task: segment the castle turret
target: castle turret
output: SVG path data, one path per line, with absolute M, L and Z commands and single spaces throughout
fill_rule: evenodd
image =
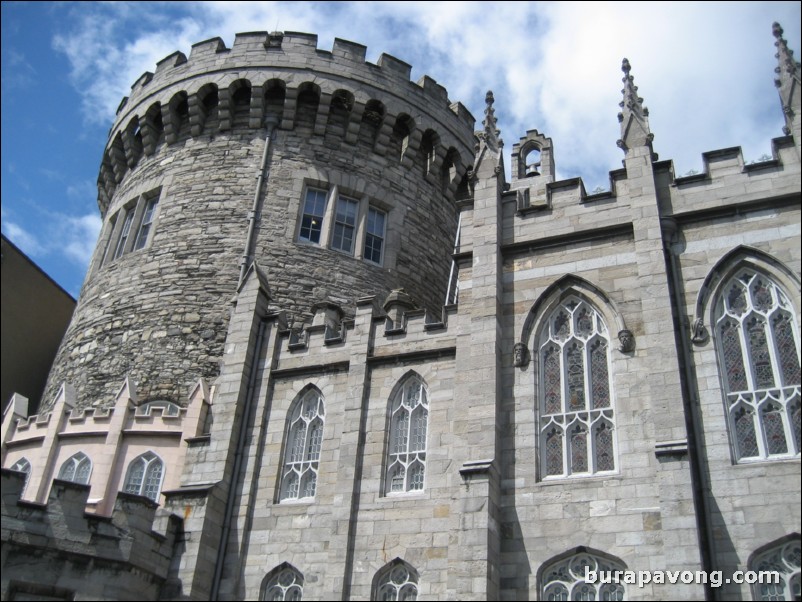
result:
M 98 204 L 104 224 L 72 323 L 58 354 L 43 400 L 46 408 L 64 380 L 75 385 L 79 406 L 111 404 L 117 384 L 128 374 L 136 382 L 142 399 L 181 400 L 198 377 L 213 378 L 219 373 L 231 302 L 250 263 L 257 259 L 270 284 L 272 304 L 287 312 L 291 324 L 311 322 L 316 303 L 335 303 L 353 316 L 358 298 L 371 294 L 381 298 L 402 287 L 419 306 L 439 313 L 446 291 L 456 226 L 455 192 L 473 158 L 473 119 L 462 105 L 450 103 L 445 89 L 426 76 L 416 84 L 409 80 L 411 66 L 385 54 L 374 64 L 365 63 L 365 46 L 337 39 L 330 52 L 317 49 L 314 34 L 257 32 L 237 35 L 230 50 L 218 37 L 194 45 L 189 57 L 177 51 L 158 63 L 155 72 L 142 74 L 120 105 L 100 167 Z

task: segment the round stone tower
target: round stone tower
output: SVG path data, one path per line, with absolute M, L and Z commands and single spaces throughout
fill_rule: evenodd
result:
M 51 405 L 62 381 L 74 385 L 79 407 L 108 405 L 127 374 L 137 383 L 140 400 L 165 399 L 181 403 L 190 385 L 200 377 L 213 378 L 219 374 L 231 300 L 246 269 L 255 260 L 268 279 L 273 304 L 296 323 L 308 320 L 316 303 L 337 303 L 348 315 L 359 297 L 375 294 L 381 300 L 394 289 L 403 288 L 419 306 L 438 313 L 445 298 L 457 225 L 455 204 L 473 157 L 473 118 L 461 104 L 450 104 L 445 89 L 426 76 L 416 84 L 409 81 L 410 65 L 385 54 L 375 64 L 365 63 L 365 46 L 337 39 L 331 52 L 316 49 L 317 37 L 306 33 L 239 33 L 230 49 L 217 37 L 194 45 L 188 58 L 178 51 L 158 63 L 155 73 L 144 73 L 121 104 L 104 153 L 98 181 L 102 231 L 70 326 L 54 363 L 42 404 Z

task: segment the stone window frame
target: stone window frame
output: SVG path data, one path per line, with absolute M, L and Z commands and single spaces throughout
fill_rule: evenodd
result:
M 134 458 L 128 465 L 123 483 L 122 492 L 146 497 L 157 503 L 159 498 L 166 471 L 163 459 L 157 454 L 150 449 Z M 136 476 L 135 469 L 139 466 L 142 466 L 142 471 L 137 484 L 133 480 Z M 158 472 L 156 476 L 157 482 L 154 484 L 154 474 L 158 468 Z
M 552 599 L 563 600 L 587 599 L 596 600 L 627 600 L 627 587 L 623 582 L 603 583 L 598 572 L 602 571 L 606 573 L 617 571 L 626 571 L 627 567 L 622 560 L 599 551 L 580 546 L 544 562 L 538 573 L 539 599 L 544 600 Z M 597 572 L 597 578 L 594 583 L 587 583 L 585 579 L 587 566 L 589 570 Z
M 20 495 L 24 494 L 26 488 L 31 476 L 32 468 L 31 462 L 27 458 L 23 456 L 16 460 L 9 468 L 10 469 L 25 474 L 25 479 Z
M 323 446 L 326 414 L 324 397 L 318 388 L 309 384 L 296 397 L 288 409 L 285 431 L 285 439 L 277 499 L 278 503 L 311 502 L 316 497 L 319 473 L 320 458 Z
M 329 185 L 309 181 L 304 186 L 294 237 L 295 242 L 302 245 L 316 246 L 338 252 L 377 267 L 385 267 L 387 233 L 390 216 L 390 209 L 386 204 L 348 190 L 338 185 Z M 343 226 L 343 222 L 337 218 L 341 202 L 355 203 L 357 207 L 355 223 L 346 225 L 352 232 L 350 248 L 343 248 L 338 240 L 338 232 Z M 323 204 L 322 215 L 307 213 L 307 202 L 311 192 L 326 195 Z M 368 232 L 368 220 L 371 212 L 382 215 L 383 220 L 381 237 L 374 232 Z M 374 252 L 368 253 L 368 243 L 369 237 L 380 240 L 379 262 L 372 258 Z M 306 218 L 320 218 L 319 230 L 317 239 L 304 233 L 312 228 Z
M 88 485 L 90 481 L 93 467 L 93 464 L 89 456 L 84 453 L 79 451 L 68 458 L 61 464 L 58 474 L 58 479 L 71 482 Z
M 417 570 L 407 562 L 400 558 L 395 558 L 377 571 L 373 579 L 371 600 L 418 600 L 420 578 Z
M 711 304 L 711 327 L 719 372 L 732 456 L 735 463 L 742 464 L 799 458 L 801 445 L 799 428 L 800 402 L 800 336 L 796 310 L 784 286 L 759 266 L 749 262 L 740 265 L 722 280 Z M 795 349 L 782 355 L 778 340 L 777 324 L 781 316 L 788 320 Z M 752 289 L 764 281 L 766 290 L 771 298 L 767 307 Z M 746 336 L 751 325 L 758 339 Z M 771 448 L 778 443 L 785 446 L 785 451 Z M 796 373 L 789 377 L 789 368 Z M 764 349 L 755 350 L 756 344 Z
M 158 221 L 160 212 L 161 188 L 140 195 L 127 203 L 117 211 L 109 218 L 105 231 L 106 240 L 103 255 L 100 261 L 101 267 L 111 264 L 127 255 L 149 247 L 152 242 Z
M 756 572 L 773 571 L 779 573 L 781 582 L 777 584 L 762 583 L 758 582 L 751 585 L 752 599 L 757 601 L 768 600 L 792 600 L 799 599 L 802 577 L 800 573 L 800 552 L 802 552 L 802 540 L 798 532 L 781 538 L 761 547 L 752 554 L 748 561 L 748 570 Z
M 539 470 L 542 481 L 547 481 L 617 474 L 620 468 L 617 438 L 616 405 L 613 384 L 611 337 L 602 311 L 593 303 L 575 290 L 568 290 L 559 300 L 544 311 L 535 339 L 537 360 L 537 425 L 539 457 Z M 576 392 L 571 390 L 571 376 L 567 359 L 571 344 L 580 346 L 581 386 Z M 548 385 L 547 362 L 553 362 L 556 356 L 559 399 L 548 401 Z M 600 388 L 607 397 L 606 405 L 595 407 L 596 397 L 594 393 L 594 369 L 606 374 L 606 385 Z M 554 333 L 553 326 L 558 317 L 567 311 L 569 315 L 568 334 L 563 338 Z M 592 324 L 589 333 L 576 333 L 577 322 L 583 309 L 589 310 Z M 584 469 L 576 469 L 572 463 L 574 447 L 581 445 L 585 448 Z M 552 464 L 553 455 L 548 452 L 555 437 L 559 446 L 559 474 Z M 599 449 L 602 444 L 609 447 L 613 468 L 599 467 L 605 457 Z M 578 391 L 582 394 L 582 407 L 572 408 L 568 405 Z M 600 363 L 595 351 L 604 346 L 604 362 Z M 599 442 L 602 429 L 607 429 L 606 441 Z M 556 411 L 548 404 L 556 402 L 559 406 Z M 575 442 L 570 435 L 573 431 L 578 437 Z M 558 356 L 548 355 L 557 348 Z
M 304 580 L 303 574 L 296 568 L 287 562 L 285 562 L 270 571 L 263 580 L 260 593 L 259 600 L 302 600 Z
M 387 443 L 385 453 L 384 483 L 383 490 L 385 496 L 392 497 L 408 495 L 419 495 L 425 491 L 430 409 L 430 395 L 425 381 L 418 373 L 411 371 L 398 381 L 388 401 L 387 412 Z M 417 389 L 417 396 L 412 406 L 408 405 L 409 393 L 413 388 Z M 421 428 L 421 424 L 415 420 L 420 419 L 422 414 L 425 420 Z M 395 488 L 399 481 L 399 471 L 403 471 L 400 476 L 400 488 Z M 417 474 L 420 478 L 412 478 Z

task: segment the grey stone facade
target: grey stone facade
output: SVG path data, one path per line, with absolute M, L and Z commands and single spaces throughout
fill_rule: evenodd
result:
M 431 79 L 409 83 L 409 65 L 384 54 L 376 66 L 365 63 L 365 47 L 337 40 L 331 53 L 317 50 L 314 35 L 240 34 L 229 51 L 217 39 L 197 44 L 188 58 L 177 52 L 136 82 L 118 114 L 101 167 L 99 203 L 105 225 L 74 318 L 50 376 L 49 393 L 37 418 L 3 417 L 3 466 L 10 469 L 37 448 L 50 473 L 86 438 L 112 437 L 100 410 L 107 407 L 115 425 L 142 403 L 170 401 L 189 415 L 180 443 L 163 425 L 119 426 L 113 440 L 122 455 L 133 443 L 158 453 L 168 433 L 181 452 L 165 470 L 177 480 L 158 496 L 164 510 L 183 521 L 167 571 L 152 579 L 144 599 L 258 599 L 302 593 L 304 599 L 393 599 L 414 593 L 418 599 L 748 599 L 772 595 L 755 584 L 694 582 L 582 585 L 581 570 L 735 572 L 779 566 L 784 582 L 771 591 L 787 600 L 799 595 L 800 497 L 800 72 L 776 26 L 779 93 L 788 126 L 768 161 L 746 166 L 738 148 L 706 152 L 704 173 L 682 178 L 653 152 L 648 116 L 625 59 L 620 124 L 623 167 L 610 173 L 610 191 L 588 196 L 580 179 L 557 181 L 552 140 L 534 129 L 512 146 L 511 180 L 507 182 L 492 94 L 488 94 L 482 128 Z M 21 520 L 6 528 L 6 514 L 33 502 L 46 503 L 47 480 L 32 467 L 37 494 L 3 497 L 3 597 L 11 600 L 23 581 L 81 598 L 122 599 L 125 591 L 87 589 L 49 569 L 34 575 L 9 562 L 29 527 Z M 92 428 L 61 435 L 47 411 L 55 408 L 69 425 L 97 407 Z M 311 188 L 327 200 L 318 227 L 304 203 Z M 385 216 L 380 262 L 369 252 L 377 214 Z M 109 484 L 93 508 L 125 513 Z M 53 401 L 70 390 L 71 413 Z M 356 211 L 352 224 L 338 214 L 342 206 Z M 108 468 L 110 484 L 129 480 Z

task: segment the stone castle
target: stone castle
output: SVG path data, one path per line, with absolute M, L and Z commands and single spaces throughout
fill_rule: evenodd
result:
M 101 163 L 98 185 L 103 227 L 76 310 L 37 410 L 15 394 L 2 422 L 2 599 L 180 600 L 647 599 L 793 600 L 800 597 L 800 68 L 775 23 L 776 81 L 786 125 L 768 160 L 745 164 L 739 147 L 706 152 L 703 173 L 681 177 L 654 152 L 648 114 L 625 59 L 620 115 L 623 167 L 610 172 L 610 191 L 588 194 L 580 178 L 557 180 L 552 139 L 533 129 L 512 146 L 509 182 L 491 92 L 479 131 L 471 114 L 430 77 L 410 83 L 410 65 L 389 55 L 367 64 L 365 46 L 337 39 L 331 51 L 318 50 L 316 35 L 287 32 L 238 34 L 230 49 L 217 37 L 168 56 L 137 80 L 119 108 Z M 688 571 L 673 583 L 587 580 L 586 571 Z M 773 583 L 747 583 L 737 571 L 776 571 Z

